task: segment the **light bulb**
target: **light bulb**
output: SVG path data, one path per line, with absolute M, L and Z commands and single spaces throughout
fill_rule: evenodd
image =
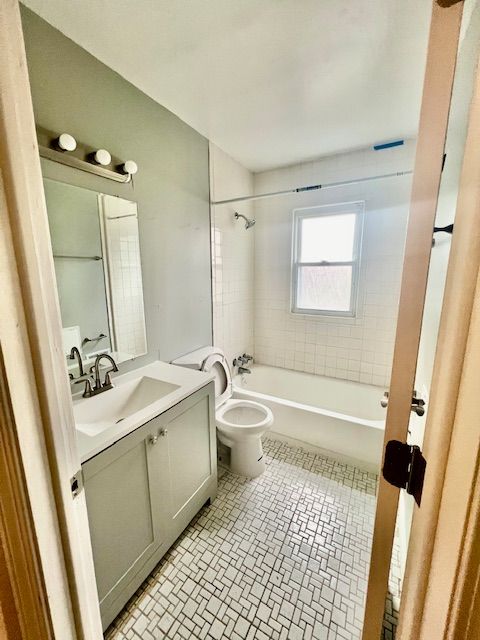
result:
M 122 166 L 122 171 L 126 174 L 133 175 L 137 173 L 138 171 L 138 165 L 132 160 L 127 160 Z
M 99 149 L 94 153 L 93 157 L 95 162 L 100 165 L 105 166 L 109 165 L 111 162 L 111 155 L 107 150 L 103 149 Z
M 56 142 L 58 147 L 63 151 L 73 151 L 76 149 L 77 145 L 76 141 L 74 137 L 67 133 L 62 133 L 58 138 Z

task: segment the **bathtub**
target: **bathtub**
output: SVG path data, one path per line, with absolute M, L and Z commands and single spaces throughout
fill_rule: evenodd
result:
M 236 375 L 233 380 L 233 398 L 251 399 L 262 403 L 271 408 L 274 416 L 274 423 L 270 431 L 271 436 L 278 436 L 282 439 L 299 441 L 339 460 L 354 464 L 370 471 L 378 472 L 381 459 L 386 412 L 379 404 L 384 391 L 381 387 L 263 365 L 253 365 L 250 374 Z

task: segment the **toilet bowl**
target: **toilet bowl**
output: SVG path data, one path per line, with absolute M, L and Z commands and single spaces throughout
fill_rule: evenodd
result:
M 216 404 L 216 418 L 217 436 L 221 443 L 230 448 L 230 470 L 236 474 L 252 478 L 261 475 L 265 469 L 265 465 L 261 437 L 269 429 L 273 422 L 273 414 L 269 408 L 257 402 L 246 400 L 232 399 L 232 383 L 230 370 L 224 354 L 220 349 L 213 347 L 207 347 L 177 359 L 172 363 L 214 373 Z
M 217 435 L 220 441 L 231 449 L 230 470 L 234 473 L 253 478 L 261 474 L 265 469 L 265 464 L 262 446 L 261 437 L 273 422 L 273 415 L 269 408 L 254 401 L 229 399 L 217 409 L 216 414 Z

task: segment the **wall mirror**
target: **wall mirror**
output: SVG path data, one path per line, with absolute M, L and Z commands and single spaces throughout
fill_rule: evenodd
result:
M 137 203 L 45 178 L 44 184 L 63 330 L 63 344 L 69 370 L 76 368 L 76 362 L 68 357 L 74 345 L 79 349 L 83 361 L 87 364 L 101 353 L 109 353 L 119 362 L 137 357 L 147 352 L 138 224 Z

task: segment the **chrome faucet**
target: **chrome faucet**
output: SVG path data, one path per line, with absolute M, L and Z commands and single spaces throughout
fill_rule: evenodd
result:
M 247 373 L 250 374 L 251 370 L 244 366 L 251 361 L 253 361 L 253 357 L 250 355 L 245 353 L 241 356 L 239 356 L 233 360 L 233 366 L 238 368 L 238 373 L 241 374 Z
M 251 372 L 252 371 L 248 368 L 241 366 L 239 366 L 238 369 L 238 373 L 241 374 L 250 374 Z
M 236 366 L 241 366 L 245 364 L 248 364 L 249 361 L 253 361 L 253 357 L 251 355 L 244 353 L 243 355 L 239 356 L 233 360 L 233 365 Z
M 85 379 L 85 389 L 82 397 L 91 397 L 113 388 L 110 376 L 111 372 L 118 372 L 118 367 L 111 355 L 104 353 L 97 355 L 94 365 L 91 367 L 90 372 L 95 374 L 95 378 L 94 387 L 91 386 L 90 378 Z M 105 358 L 111 363 L 112 367 L 106 371 L 103 384 L 101 381 L 100 376 L 100 361 Z

